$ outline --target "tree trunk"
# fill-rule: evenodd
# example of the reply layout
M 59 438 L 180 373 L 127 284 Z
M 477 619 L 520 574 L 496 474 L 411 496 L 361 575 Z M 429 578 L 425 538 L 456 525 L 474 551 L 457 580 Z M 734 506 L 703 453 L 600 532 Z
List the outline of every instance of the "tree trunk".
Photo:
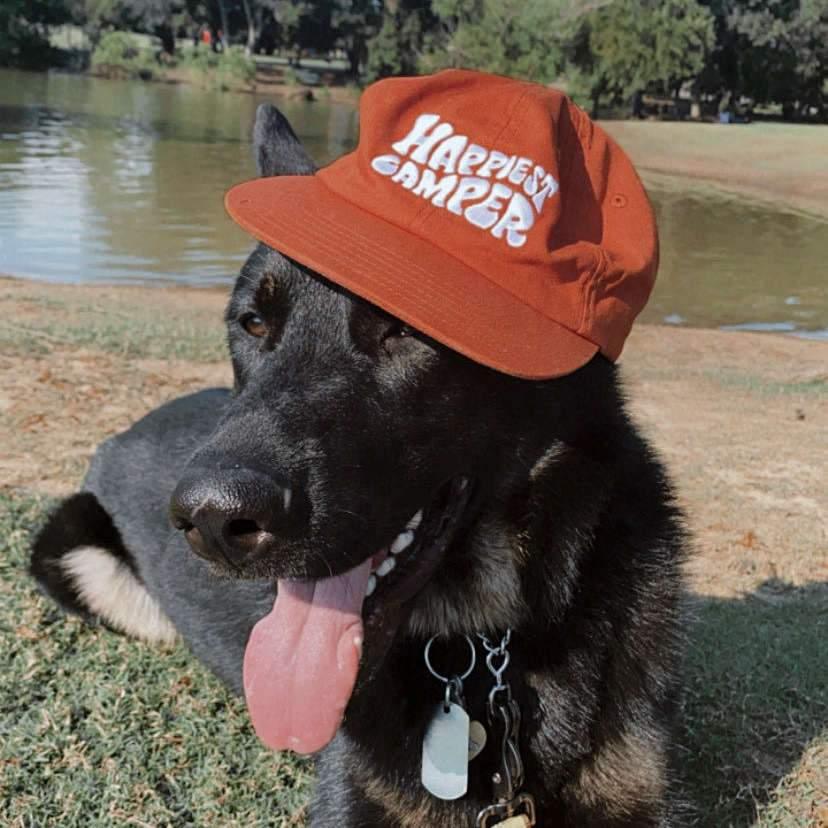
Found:
M 248 55 L 252 55 L 256 39 L 256 31 L 255 20 L 251 10 L 249 0 L 242 0 L 242 4 L 247 23 L 248 30 L 247 35 L 246 51 Z
M 599 118 L 600 106 L 600 92 L 595 91 L 597 92 L 593 92 L 592 99 L 591 113 L 590 117 L 594 120 L 597 120 Z
M 363 60 L 364 46 L 363 42 L 359 42 L 354 44 L 347 50 L 347 54 L 349 63 L 349 72 L 353 79 L 357 80 L 360 75 L 360 71 Z
M 218 4 L 220 13 L 222 27 L 220 40 L 222 45 L 222 49 L 225 49 L 227 40 L 229 36 L 228 19 L 227 11 L 225 3 L 225 0 L 218 0 Z
M 171 26 L 165 23 L 155 27 L 155 33 L 161 41 L 163 51 L 169 55 L 173 55 L 175 51 L 175 34 Z

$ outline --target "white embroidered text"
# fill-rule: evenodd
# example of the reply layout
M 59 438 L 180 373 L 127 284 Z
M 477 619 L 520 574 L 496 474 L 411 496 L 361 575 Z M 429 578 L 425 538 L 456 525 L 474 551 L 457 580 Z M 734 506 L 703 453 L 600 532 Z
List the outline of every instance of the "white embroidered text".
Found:
M 489 232 L 497 239 L 503 238 L 511 247 L 521 247 L 546 201 L 558 192 L 558 181 L 541 166 L 529 158 L 488 149 L 470 141 L 468 136 L 455 134 L 453 125 L 443 121 L 435 114 L 421 114 L 409 134 L 392 144 L 393 153 L 376 156 L 370 164 L 375 171 L 436 206 L 462 216 L 471 224 Z

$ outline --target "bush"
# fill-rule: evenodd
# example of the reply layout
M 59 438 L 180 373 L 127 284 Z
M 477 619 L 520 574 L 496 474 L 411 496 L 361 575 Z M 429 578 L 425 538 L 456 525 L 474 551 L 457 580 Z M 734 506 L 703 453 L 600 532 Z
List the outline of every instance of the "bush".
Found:
M 247 56 L 243 48 L 239 46 L 233 46 L 222 53 L 217 69 L 217 77 L 218 85 L 223 89 L 229 89 L 239 87 L 248 87 L 254 82 L 256 73 L 255 64 L 251 58 Z
M 34 28 L 24 24 L 9 26 L 4 31 L 0 24 L 0 66 L 9 66 L 33 70 L 41 70 L 55 64 L 58 58 L 58 52 L 50 46 L 49 41 Z
M 93 72 L 110 77 L 118 77 L 139 78 L 148 80 L 157 74 L 159 68 L 154 56 L 150 53 L 137 47 L 133 38 L 129 33 L 120 31 L 113 31 L 103 35 L 92 54 L 91 61 Z
M 224 90 L 249 88 L 255 78 L 255 64 L 251 58 L 246 55 L 243 48 L 237 46 L 231 47 L 222 52 L 215 52 L 206 44 L 199 44 L 192 48 L 185 50 L 177 65 L 189 72 L 192 80 L 202 85 Z

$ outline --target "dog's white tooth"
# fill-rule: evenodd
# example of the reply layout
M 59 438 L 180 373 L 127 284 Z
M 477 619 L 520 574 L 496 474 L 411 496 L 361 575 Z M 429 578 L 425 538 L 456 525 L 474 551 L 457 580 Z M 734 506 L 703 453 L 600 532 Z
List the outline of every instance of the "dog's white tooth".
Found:
M 292 491 L 290 487 L 286 487 L 283 491 L 283 503 L 284 511 L 289 512 L 292 499 Z
M 377 584 L 377 577 L 373 574 L 369 577 L 366 589 L 365 597 L 370 597 L 376 588 Z
M 407 530 L 398 535 L 397 537 L 391 545 L 390 550 L 391 554 L 394 555 L 398 554 L 410 546 L 414 538 L 414 532 Z
M 423 510 L 421 509 L 410 519 L 406 526 L 406 528 L 413 531 L 417 529 L 422 522 L 423 514 Z
M 460 491 L 463 491 L 467 487 L 469 482 L 468 478 L 464 477 L 462 477 L 459 483 L 459 487 Z
M 394 557 L 387 557 L 381 564 L 378 569 L 376 573 L 378 577 L 382 577 L 386 575 L 394 569 L 396 563 Z

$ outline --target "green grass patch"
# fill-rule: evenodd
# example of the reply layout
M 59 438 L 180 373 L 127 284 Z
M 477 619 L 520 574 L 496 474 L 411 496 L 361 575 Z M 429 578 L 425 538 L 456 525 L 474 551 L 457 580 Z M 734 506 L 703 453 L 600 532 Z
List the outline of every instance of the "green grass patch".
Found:
M 0 825 L 100 828 L 127 823 L 156 826 L 282 826 L 302 824 L 311 777 L 310 763 L 264 750 L 252 733 L 243 703 L 229 694 L 183 647 L 163 651 L 63 616 L 52 603 L 39 595 L 25 572 L 32 533 L 43 519 L 50 502 L 22 494 L 0 494 L 0 772 Z M 812 827 L 828 773 L 828 691 L 824 677 L 828 674 L 828 593 L 824 586 L 797 590 L 778 583 L 768 583 L 753 596 L 736 600 L 701 599 L 688 657 L 680 771 L 698 813 L 696 825 L 718 828 L 754 825 L 764 828 Z
M 702 599 L 690 646 L 684 706 L 683 769 L 691 798 L 702 816 L 700 824 L 714 828 L 757 825 L 769 828 L 815 825 L 813 810 L 819 800 L 815 780 L 823 779 L 823 802 L 828 788 L 828 668 L 828 590 L 824 584 L 798 590 L 781 583 L 769 582 L 754 595 L 738 600 Z
M 208 313 L 201 309 L 182 313 L 180 308 L 164 309 L 163 305 L 138 301 L 129 305 L 129 299 L 106 300 L 100 305 L 65 295 L 65 301 L 34 293 L 25 297 L 17 296 L 0 297 L 0 308 L 6 300 L 29 305 L 36 312 L 23 314 L 9 313 L 0 319 L 0 347 L 4 354 L 47 354 L 56 346 L 87 347 L 131 358 L 145 358 L 180 359 L 199 362 L 213 362 L 227 360 L 228 354 L 225 329 L 219 314 Z
M 3 678 L 0 687 L 0 825 L 102 828 L 126 824 L 161 826 L 283 826 L 301 824 L 310 778 L 310 763 L 264 750 L 252 733 L 243 703 L 228 693 L 181 645 L 170 652 L 159 650 L 63 616 L 52 603 L 36 593 L 25 571 L 32 530 L 41 522 L 48 504 L 41 499 L 9 494 L 0 496 L 0 660 Z
M 103 35 L 91 55 L 91 69 L 96 74 L 111 77 L 149 80 L 160 73 L 160 67 L 153 53 L 150 49 L 140 47 L 133 34 L 123 31 L 112 31 Z
M 241 90 L 250 88 L 255 81 L 256 69 L 254 60 L 246 55 L 242 47 L 232 46 L 221 52 L 214 52 L 203 43 L 183 50 L 177 61 L 177 66 L 189 74 L 192 81 L 202 86 L 224 90 Z
M 828 394 L 828 375 L 811 378 L 804 380 L 774 381 L 756 375 L 732 372 L 724 370 L 704 371 L 704 375 L 718 383 L 724 387 L 747 391 L 766 396 L 820 396 Z

